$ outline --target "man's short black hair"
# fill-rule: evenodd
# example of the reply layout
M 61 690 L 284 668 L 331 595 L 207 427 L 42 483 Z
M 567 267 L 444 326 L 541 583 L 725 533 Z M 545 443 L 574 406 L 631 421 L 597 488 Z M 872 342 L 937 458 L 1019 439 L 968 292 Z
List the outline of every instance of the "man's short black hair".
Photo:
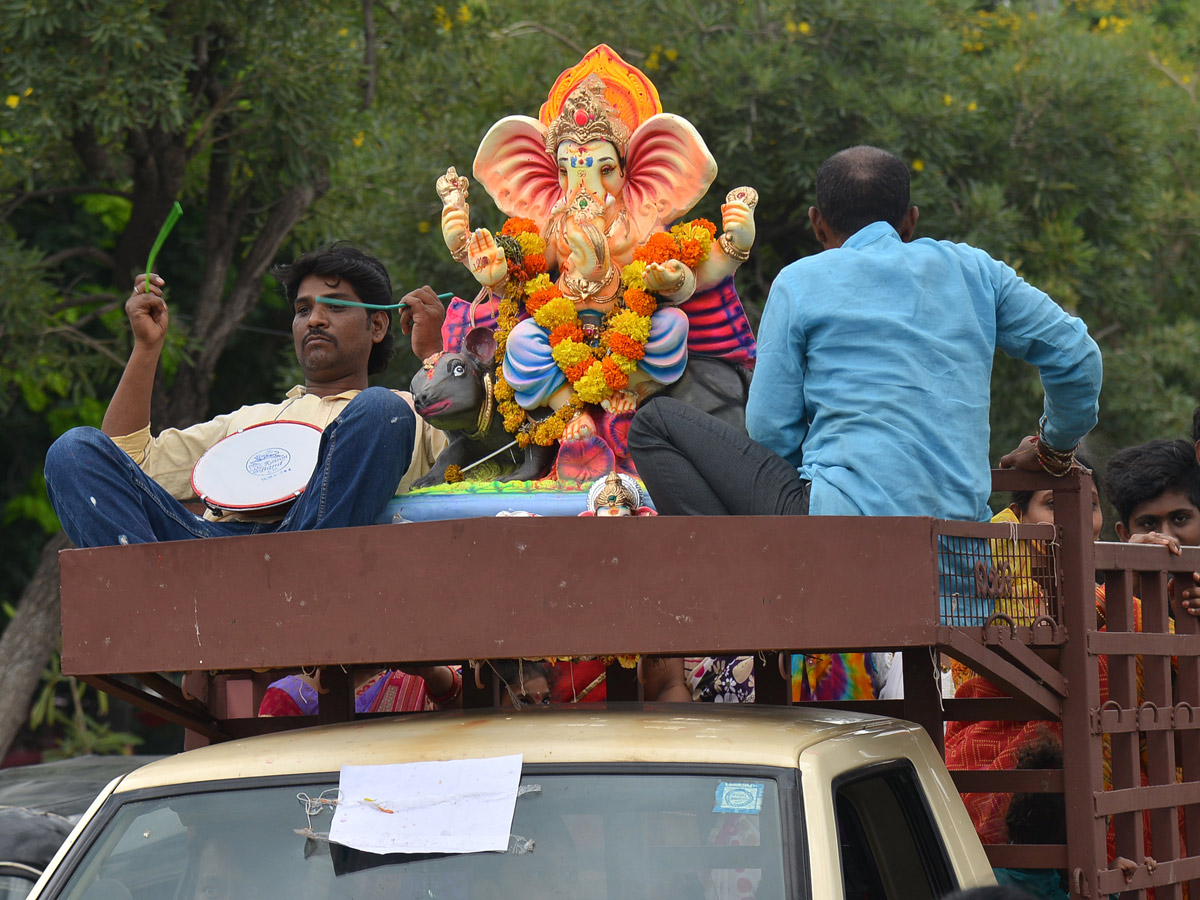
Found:
M 1200 443 L 1200 406 L 1197 406 L 1193 413 L 1192 428 L 1191 435 L 1193 444 Z
M 1200 465 L 1197 461 L 1193 443 L 1185 439 L 1154 440 L 1144 444 L 1124 449 L 1113 455 L 1108 464 L 1107 479 L 1112 502 L 1122 523 L 1128 528 L 1133 511 L 1138 505 L 1155 499 L 1168 491 L 1178 491 L 1186 495 L 1191 503 L 1200 509 Z
M 345 241 L 339 242 L 304 253 L 292 263 L 275 266 L 270 272 L 280 283 L 290 306 L 294 306 L 301 282 L 310 275 L 333 278 L 349 282 L 362 302 L 384 306 L 393 303 L 392 285 L 386 269 L 378 259 Z M 395 352 L 392 330 L 393 311 L 387 308 L 388 329 L 383 339 L 373 347 L 368 360 L 367 375 L 374 375 L 385 371 Z M 370 315 L 375 310 L 365 310 Z
M 910 206 L 910 180 L 907 166 L 894 154 L 875 147 L 860 145 L 843 150 L 827 159 L 818 170 L 816 181 L 816 204 L 827 224 L 839 237 L 848 237 L 876 221 L 886 221 L 898 230 Z

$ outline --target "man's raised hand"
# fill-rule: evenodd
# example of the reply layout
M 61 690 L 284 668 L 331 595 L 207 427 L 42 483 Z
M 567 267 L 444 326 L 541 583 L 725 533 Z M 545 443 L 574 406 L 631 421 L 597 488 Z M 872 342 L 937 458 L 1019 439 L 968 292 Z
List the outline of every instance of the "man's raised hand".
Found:
M 165 339 L 169 324 L 169 314 L 162 292 L 166 282 L 156 274 L 151 274 L 148 279 L 145 275 L 136 275 L 133 292 L 125 305 L 126 312 L 136 344 L 141 344 L 150 349 L 160 348 Z

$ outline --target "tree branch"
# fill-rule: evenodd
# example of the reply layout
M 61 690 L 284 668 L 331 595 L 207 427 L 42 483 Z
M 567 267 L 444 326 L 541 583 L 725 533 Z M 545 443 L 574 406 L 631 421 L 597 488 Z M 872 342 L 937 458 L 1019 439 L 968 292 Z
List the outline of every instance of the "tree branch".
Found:
M 129 192 L 105 187 L 81 185 L 75 185 L 24 192 L 16 196 L 6 204 L 0 212 L 0 222 L 6 220 L 10 214 L 30 200 L 35 200 L 58 196 L 86 194 L 98 194 L 123 197 L 128 199 L 132 197 Z
M 586 53 L 586 49 L 564 34 L 540 22 L 532 20 L 522 20 L 511 24 L 499 30 L 498 34 L 504 37 L 517 37 L 536 32 L 543 33 L 565 45 L 575 53 L 581 57 Z
M 204 147 L 203 140 L 219 116 L 223 114 L 240 92 L 241 83 L 237 82 L 224 91 L 213 104 L 191 141 L 186 145 L 185 152 L 189 160 L 195 157 Z
M 102 343 L 71 325 L 59 325 L 46 330 L 46 334 L 59 334 L 69 339 L 74 340 L 87 346 L 110 359 L 119 366 L 125 366 L 125 361 Z
M 60 301 L 50 310 L 51 314 L 57 313 L 70 309 L 93 305 L 99 303 L 106 304 L 100 312 L 113 308 L 117 303 L 122 303 L 128 298 L 124 295 L 105 293 L 90 293 L 77 295 Z
M 38 266 L 45 268 L 52 268 L 70 259 L 83 257 L 99 263 L 109 269 L 115 267 L 115 261 L 110 254 L 94 246 L 78 246 L 58 251 L 43 258 Z
M 71 546 L 64 533 L 59 532 L 45 544 L 36 570 L 20 596 L 15 616 L 0 635 L 0 658 L 6 661 L 0 669 L 0 759 L 4 756 L 21 727 L 28 718 L 30 703 L 42 674 L 60 637 L 60 608 L 58 551 Z

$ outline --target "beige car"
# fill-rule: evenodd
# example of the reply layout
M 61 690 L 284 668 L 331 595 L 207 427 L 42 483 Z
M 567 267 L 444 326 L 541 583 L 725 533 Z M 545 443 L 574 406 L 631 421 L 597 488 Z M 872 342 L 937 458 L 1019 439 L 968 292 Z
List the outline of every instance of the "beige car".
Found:
M 31 896 L 45 900 L 466 900 L 828 900 L 921 900 L 993 881 L 991 868 L 941 760 L 925 733 L 910 723 L 855 714 L 719 704 L 612 708 L 574 706 L 513 712 L 435 713 L 301 730 L 215 745 L 151 763 L 115 782 L 97 799 L 50 865 Z M 507 852 L 380 854 L 328 841 L 337 793 L 340 767 L 513 756 L 521 754 L 520 779 Z

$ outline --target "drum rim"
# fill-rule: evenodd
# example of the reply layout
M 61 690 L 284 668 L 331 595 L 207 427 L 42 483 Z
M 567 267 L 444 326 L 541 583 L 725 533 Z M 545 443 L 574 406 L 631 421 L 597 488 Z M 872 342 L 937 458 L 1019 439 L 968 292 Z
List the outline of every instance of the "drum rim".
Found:
M 208 448 L 197 460 L 188 479 L 194 494 L 210 510 L 224 512 L 266 512 L 295 500 L 306 490 L 307 482 L 299 490 L 291 491 L 279 498 L 264 503 L 246 504 L 218 503 L 213 501 L 210 496 L 202 494 L 195 481 L 196 470 L 201 464 L 219 445 L 241 433 L 265 426 L 282 424 L 301 425 L 323 434 L 324 429 L 310 422 L 287 419 L 274 419 L 245 426 L 227 434 Z

